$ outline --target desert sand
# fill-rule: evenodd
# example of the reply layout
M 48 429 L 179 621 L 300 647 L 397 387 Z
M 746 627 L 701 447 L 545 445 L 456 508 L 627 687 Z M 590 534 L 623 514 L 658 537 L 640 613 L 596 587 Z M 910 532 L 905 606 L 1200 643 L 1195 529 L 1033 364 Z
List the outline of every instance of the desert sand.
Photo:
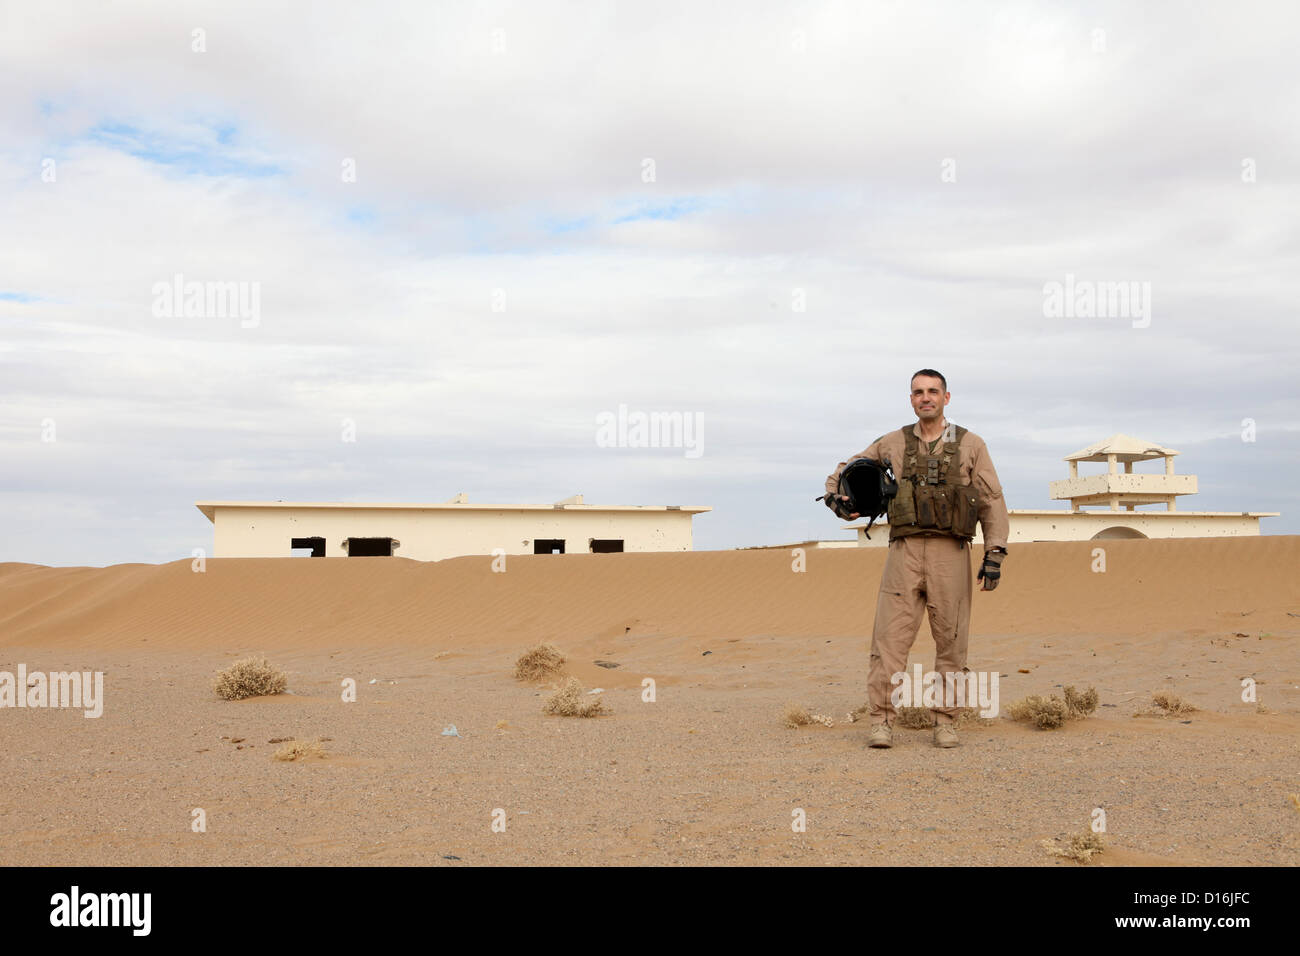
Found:
M 86 569 L 0 563 L 0 671 L 103 670 L 104 715 L 91 720 L 75 709 L 0 708 L 0 863 L 10 865 L 691 864 L 1079 865 L 1048 855 L 1041 842 L 1086 831 L 1094 807 L 1106 810 L 1105 850 L 1091 865 L 1296 865 L 1300 860 L 1300 713 L 1300 536 L 1012 545 L 1001 587 L 973 595 L 969 667 L 1000 672 L 1001 707 L 1028 694 L 1061 693 L 1061 685 L 1096 686 L 1102 704 L 1093 716 L 1050 731 L 1005 719 L 962 729 L 958 748 L 937 750 L 926 730 L 898 730 L 893 750 L 867 750 L 868 724 L 845 719 L 864 699 L 870 630 L 883 550 L 810 550 L 799 573 L 788 550 L 509 557 L 506 573 L 493 573 L 489 556 L 423 563 L 402 559 L 208 559 L 201 573 L 188 561 Z M 602 687 L 609 717 L 546 717 L 541 709 L 554 684 L 515 681 L 513 661 L 538 640 L 556 644 L 585 688 Z M 290 676 L 285 695 L 224 701 L 210 689 L 214 674 L 240 657 L 263 653 Z M 1159 690 L 1173 690 L 1200 709 L 1186 718 L 1132 717 Z M 323 739 L 324 757 L 274 761 L 275 739 Z M 834 718 L 834 726 L 784 727 L 778 715 L 788 700 Z M 934 647 L 924 624 L 911 657 L 929 670 Z M 1260 706 L 1241 701 L 1241 678 L 1256 679 Z M 357 702 L 342 701 L 343 679 L 356 680 Z M 1105 546 L 1106 572 L 1092 571 L 1097 545 Z M 643 679 L 655 681 L 655 702 L 642 701 Z M 195 808 L 205 811 L 206 832 L 192 831 Z M 795 809 L 807 815 L 805 832 L 791 830 Z

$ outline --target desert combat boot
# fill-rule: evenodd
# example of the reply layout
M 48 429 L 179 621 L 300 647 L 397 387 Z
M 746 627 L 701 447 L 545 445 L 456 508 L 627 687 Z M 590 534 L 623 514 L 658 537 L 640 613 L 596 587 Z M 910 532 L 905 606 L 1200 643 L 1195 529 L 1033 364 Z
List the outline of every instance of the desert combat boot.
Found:
M 944 723 L 937 723 L 934 728 L 934 745 L 941 748 L 950 748 L 958 745 L 957 735 L 952 723 L 948 722 Z
M 881 722 L 872 725 L 868 746 L 874 748 L 890 748 L 892 745 L 892 731 L 890 725 L 886 722 Z

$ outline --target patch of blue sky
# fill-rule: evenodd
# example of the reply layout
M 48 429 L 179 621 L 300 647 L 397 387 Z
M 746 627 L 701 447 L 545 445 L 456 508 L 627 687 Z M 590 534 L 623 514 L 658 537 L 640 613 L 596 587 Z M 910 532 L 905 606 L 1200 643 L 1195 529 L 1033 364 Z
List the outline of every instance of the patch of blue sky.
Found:
M 4 291 L 0 291 L 0 301 L 8 301 L 22 303 L 28 303 L 41 301 L 40 297 L 28 293 Z
M 588 229 L 594 220 L 591 216 L 572 219 L 563 219 L 551 217 L 543 220 L 542 225 L 547 234 L 558 235 Z
M 666 202 L 648 202 L 644 200 L 634 201 L 632 210 L 613 220 L 614 224 L 643 220 L 673 221 L 705 208 L 706 204 L 704 200 L 698 197 L 682 197 Z
M 239 129 L 231 124 L 210 125 L 204 124 L 200 127 L 209 135 L 204 138 L 185 138 L 160 132 L 145 130 L 127 123 L 103 122 L 92 128 L 85 137 L 92 142 L 189 175 L 222 176 L 236 176 L 246 178 L 260 178 L 283 174 L 285 170 L 271 163 L 252 161 L 246 156 L 230 150 Z
M 368 226 L 376 221 L 377 214 L 373 207 L 367 206 L 355 206 L 347 209 L 346 216 L 347 221 L 357 225 Z

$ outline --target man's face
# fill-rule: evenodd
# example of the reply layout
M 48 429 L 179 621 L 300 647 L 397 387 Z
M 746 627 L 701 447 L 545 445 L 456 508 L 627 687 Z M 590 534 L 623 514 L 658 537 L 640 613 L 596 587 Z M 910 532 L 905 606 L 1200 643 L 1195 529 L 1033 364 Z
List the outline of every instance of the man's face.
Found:
M 914 411 L 922 422 L 933 423 L 941 420 L 944 408 L 950 400 L 950 393 L 944 391 L 942 380 L 931 376 L 916 376 L 912 381 L 910 400 Z

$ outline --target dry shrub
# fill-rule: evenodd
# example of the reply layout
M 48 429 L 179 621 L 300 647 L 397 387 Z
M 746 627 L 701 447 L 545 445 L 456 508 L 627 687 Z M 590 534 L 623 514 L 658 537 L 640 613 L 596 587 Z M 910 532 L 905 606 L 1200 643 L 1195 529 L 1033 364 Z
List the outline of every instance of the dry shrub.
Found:
M 325 753 L 319 737 L 311 741 L 291 740 L 273 754 L 274 760 L 287 761 L 294 761 L 310 757 L 319 757 L 323 758 Z
M 788 728 L 795 728 L 808 725 L 813 721 L 807 709 L 792 702 L 788 702 L 784 706 L 780 715 L 782 723 Z
M 1090 687 L 1086 692 L 1080 693 L 1072 686 L 1065 686 L 1064 691 L 1065 702 L 1071 719 L 1080 719 L 1090 715 L 1097 709 L 1099 697 L 1095 687 Z
M 547 700 L 544 710 L 547 715 L 593 717 L 610 713 L 600 696 L 585 695 L 580 682 L 576 678 L 568 677 L 562 687 Z
M 1007 711 L 1013 721 L 1031 721 L 1041 729 L 1050 729 L 1063 726 L 1069 713 L 1066 703 L 1054 695 L 1046 698 L 1040 695 L 1031 695 L 1008 706 Z
M 898 708 L 895 722 L 896 726 L 911 729 L 923 729 L 931 727 L 935 723 L 929 710 L 923 707 L 905 706 Z
M 529 681 L 543 679 L 554 675 L 565 662 L 566 658 L 553 644 L 542 642 L 527 651 L 516 661 L 514 675 L 516 679 Z
M 237 700 L 251 697 L 281 694 L 287 689 L 287 675 L 269 664 L 265 657 L 248 657 L 237 661 L 227 669 L 218 673 L 213 688 L 217 695 L 226 700 Z
M 1061 727 L 1069 720 L 1082 719 L 1093 713 L 1098 705 L 1099 696 L 1094 686 L 1080 693 L 1073 685 L 1064 687 L 1064 699 L 1055 695 L 1048 696 L 1032 695 L 1010 704 L 1007 709 L 1007 714 L 1012 720 L 1033 722 L 1039 729 L 1052 729 Z
M 1089 863 L 1094 855 L 1103 852 L 1105 848 L 1099 834 L 1089 831 L 1069 837 L 1067 845 L 1063 848 L 1057 846 L 1051 841 L 1042 841 L 1042 845 L 1053 855 L 1063 857 L 1081 863 Z
M 1161 717 L 1180 716 L 1196 712 L 1197 708 L 1184 700 L 1174 693 L 1166 691 L 1161 691 L 1153 694 L 1153 706 L 1136 712 L 1132 716 L 1157 716 Z
M 1153 701 L 1155 705 L 1170 714 L 1179 715 L 1195 712 L 1197 708 L 1171 692 L 1158 692 L 1153 695 Z

